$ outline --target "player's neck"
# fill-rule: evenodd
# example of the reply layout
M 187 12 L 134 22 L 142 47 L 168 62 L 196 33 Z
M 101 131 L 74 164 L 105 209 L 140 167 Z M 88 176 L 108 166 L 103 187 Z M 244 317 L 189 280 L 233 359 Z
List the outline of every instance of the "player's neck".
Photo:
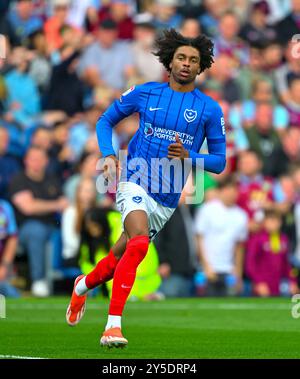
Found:
M 195 88 L 195 83 L 193 82 L 185 84 L 183 84 L 176 82 L 172 76 L 171 74 L 170 78 L 169 83 L 170 88 L 175 91 L 180 92 L 192 92 Z

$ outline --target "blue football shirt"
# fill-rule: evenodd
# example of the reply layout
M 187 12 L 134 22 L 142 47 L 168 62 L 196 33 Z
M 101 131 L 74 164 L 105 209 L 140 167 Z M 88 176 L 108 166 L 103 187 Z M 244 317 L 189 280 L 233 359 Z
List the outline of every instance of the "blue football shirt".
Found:
M 172 90 L 168 83 L 158 83 L 153 82 L 132 87 L 122 95 L 120 99 L 115 101 L 98 120 L 96 128 L 99 146 L 103 156 L 116 155 L 112 146 L 112 129 L 118 122 L 132 114 L 138 112 L 140 117 L 139 128 L 129 143 L 127 161 L 125 165 L 121 162 L 122 168 L 121 181 L 132 181 L 142 186 L 152 198 L 164 206 L 175 208 L 178 203 L 181 191 L 185 183 L 188 173 L 183 168 L 180 160 L 172 160 L 173 165 L 169 165 L 170 160 L 167 158 L 169 145 L 175 142 L 175 135 L 178 135 L 186 150 L 188 150 L 193 165 L 199 164 L 197 158 L 202 158 L 205 170 L 218 173 L 224 169 L 226 161 L 225 156 L 226 145 L 225 136 L 225 127 L 223 113 L 218 103 L 197 89 L 190 92 L 180 92 Z M 205 138 L 207 139 L 208 154 L 198 154 Z

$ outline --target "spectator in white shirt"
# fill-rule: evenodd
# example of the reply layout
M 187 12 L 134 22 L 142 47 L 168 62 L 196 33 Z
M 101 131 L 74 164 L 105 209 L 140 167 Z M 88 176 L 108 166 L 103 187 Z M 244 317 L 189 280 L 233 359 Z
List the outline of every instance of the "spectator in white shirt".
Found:
M 76 266 L 77 257 L 79 253 L 81 229 L 83 217 L 85 212 L 96 204 L 96 188 L 94 180 L 89 177 L 83 177 L 79 183 L 77 189 L 75 202 L 65 209 L 62 216 L 62 235 L 63 249 L 62 254 L 68 266 Z
M 197 211 L 195 218 L 195 228 L 199 258 L 207 281 L 206 292 L 207 296 L 226 296 L 233 287 L 235 293 L 242 291 L 243 258 L 243 244 L 247 238 L 247 214 L 239 207 L 236 204 L 238 193 L 237 184 L 233 178 L 226 178 L 219 186 L 219 197 L 206 203 Z

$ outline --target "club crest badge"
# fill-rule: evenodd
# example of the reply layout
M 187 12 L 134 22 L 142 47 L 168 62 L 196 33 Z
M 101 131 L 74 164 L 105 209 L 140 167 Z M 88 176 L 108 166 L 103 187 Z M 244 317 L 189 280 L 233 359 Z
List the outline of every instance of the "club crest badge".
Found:
M 144 132 L 144 133 L 146 137 L 146 138 L 152 135 L 153 135 L 154 131 L 152 125 L 149 123 L 145 123 Z
M 132 200 L 136 203 L 138 204 L 141 203 L 142 199 L 142 197 L 138 196 L 134 196 L 136 197 L 132 197 Z
M 185 120 L 189 123 L 194 121 L 197 117 L 197 111 L 186 109 L 184 112 L 184 116 Z

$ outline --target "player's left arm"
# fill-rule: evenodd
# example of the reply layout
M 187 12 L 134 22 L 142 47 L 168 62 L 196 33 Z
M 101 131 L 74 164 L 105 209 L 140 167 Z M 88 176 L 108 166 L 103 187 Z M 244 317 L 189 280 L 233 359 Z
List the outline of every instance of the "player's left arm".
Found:
M 197 153 L 191 150 L 189 152 L 189 156 L 192 160 L 193 166 L 197 166 L 200 164 L 202 167 L 202 159 L 204 166 L 204 170 L 218 174 L 224 170 L 226 163 L 226 146 L 225 127 L 225 123 L 223 113 L 220 106 L 217 103 L 212 110 L 210 118 L 207 121 L 205 125 L 206 135 L 208 150 L 208 154 Z

